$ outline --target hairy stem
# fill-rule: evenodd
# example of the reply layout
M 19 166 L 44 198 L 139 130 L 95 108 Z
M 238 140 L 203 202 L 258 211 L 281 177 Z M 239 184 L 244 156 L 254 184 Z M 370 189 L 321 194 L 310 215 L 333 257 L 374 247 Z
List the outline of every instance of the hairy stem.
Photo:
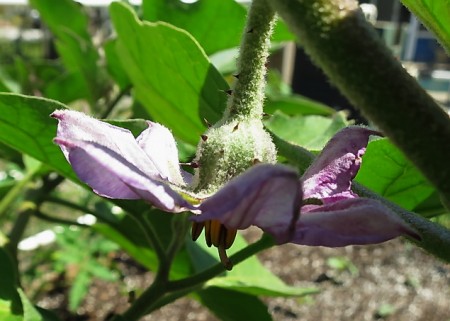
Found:
M 447 163 L 450 158 L 450 118 L 402 67 L 385 46 L 370 24 L 365 21 L 356 1 L 350 0 L 271 0 L 271 4 L 288 24 L 314 62 L 323 69 L 333 82 L 367 118 L 374 122 L 413 162 L 436 187 L 445 199 L 450 200 L 450 168 Z
M 240 52 L 238 66 L 237 82 L 230 97 L 224 119 L 232 117 L 244 117 L 261 118 L 263 113 L 263 105 L 266 69 L 265 65 L 269 54 L 270 39 L 276 19 L 275 14 L 271 7 L 267 4 L 266 0 L 254 0 L 252 3 L 248 13 L 247 22 L 240 48 Z

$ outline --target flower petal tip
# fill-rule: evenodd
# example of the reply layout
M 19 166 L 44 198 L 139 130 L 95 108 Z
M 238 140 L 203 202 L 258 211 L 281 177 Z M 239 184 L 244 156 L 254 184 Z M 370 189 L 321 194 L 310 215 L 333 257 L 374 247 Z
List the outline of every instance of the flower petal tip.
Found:
M 49 115 L 49 116 L 56 119 L 61 120 L 63 116 L 64 111 L 62 110 L 56 110 Z

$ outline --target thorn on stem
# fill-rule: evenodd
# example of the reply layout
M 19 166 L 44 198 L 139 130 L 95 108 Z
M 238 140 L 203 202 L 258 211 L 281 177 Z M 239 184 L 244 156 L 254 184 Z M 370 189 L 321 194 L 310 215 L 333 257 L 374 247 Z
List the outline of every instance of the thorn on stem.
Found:
M 203 140 L 204 142 L 207 141 L 208 137 L 207 135 L 201 135 L 202 142 Z
M 206 118 L 202 119 L 204 120 L 204 122 L 209 129 L 211 126 L 211 124 Z
M 233 132 L 235 132 L 239 127 L 239 123 L 237 123 L 234 127 L 232 131 Z

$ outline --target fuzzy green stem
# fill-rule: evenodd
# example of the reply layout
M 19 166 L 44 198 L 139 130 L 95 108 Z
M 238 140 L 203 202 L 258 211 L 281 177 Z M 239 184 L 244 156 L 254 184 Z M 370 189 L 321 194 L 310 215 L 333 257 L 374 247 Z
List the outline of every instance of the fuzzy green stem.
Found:
M 270 46 L 270 39 L 276 19 L 274 12 L 265 0 L 254 0 L 252 3 L 248 13 L 247 22 L 240 48 L 240 54 L 238 64 L 237 82 L 230 97 L 224 119 L 239 117 L 252 118 L 258 119 L 262 117 L 263 111 L 264 90 L 265 84 L 266 64 Z
M 288 24 L 315 63 L 321 67 L 331 80 L 350 100 L 354 106 L 360 108 L 364 115 L 376 124 L 413 162 L 436 187 L 446 200 L 450 200 L 450 168 L 447 163 L 450 158 L 450 123 L 449 117 L 404 69 L 388 50 L 370 24 L 365 21 L 356 1 L 350 0 L 271 0 L 271 4 Z
M 181 290 L 185 288 L 195 287 L 211 279 L 224 272 L 225 272 L 225 267 L 220 263 L 219 263 L 191 277 L 183 279 L 169 282 L 167 289 L 171 291 L 176 291 Z M 262 238 L 256 242 L 250 245 L 229 257 L 234 266 L 251 256 L 274 245 L 274 242 L 272 237 L 266 234 L 264 234 Z
M 450 232 L 449 230 L 414 213 L 410 212 L 391 202 L 361 185 L 353 181 L 353 190 L 360 196 L 378 200 L 388 207 L 418 232 L 422 239 L 420 241 L 413 239 L 409 239 L 430 253 L 450 263 Z M 285 156 L 289 161 L 298 166 L 300 172 L 304 172 L 309 165 L 311 164 L 315 157 L 312 153 L 301 147 L 289 144 L 273 135 L 274 141 L 281 155 Z

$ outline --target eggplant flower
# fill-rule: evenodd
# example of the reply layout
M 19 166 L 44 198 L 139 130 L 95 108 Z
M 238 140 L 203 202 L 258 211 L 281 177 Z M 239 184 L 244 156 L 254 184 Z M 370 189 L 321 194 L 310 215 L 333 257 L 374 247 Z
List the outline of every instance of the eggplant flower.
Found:
M 295 170 L 283 165 L 258 164 L 227 183 L 214 194 L 203 200 L 200 205 L 194 205 L 185 200 L 181 195 L 191 194 L 192 175 L 180 169 L 175 141 L 169 130 L 161 125 L 148 121 L 148 127 L 135 139 L 130 131 L 95 119 L 76 111 L 59 110 L 50 115 L 59 120 L 56 141 L 80 180 L 88 184 L 94 192 L 104 197 L 116 199 L 143 199 L 162 210 L 175 213 L 189 210 L 197 215 L 192 216 L 193 225 L 192 234 L 194 241 L 205 227 L 206 244 L 218 247 L 221 260 L 227 268 L 232 268 L 225 252 L 233 243 L 237 230 L 255 225 L 273 236 L 278 244 L 290 242 L 306 245 L 319 245 L 333 247 L 355 244 L 379 243 L 403 234 L 418 238 L 417 234 L 388 208 L 376 200 L 360 198 L 351 191 L 351 183 L 358 171 L 370 136 L 378 133 L 362 127 L 349 127 L 339 132 L 330 141 L 301 179 Z
M 94 192 L 104 197 L 115 199 L 144 199 L 159 209 L 169 212 L 179 212 L 189 210 L 195 210 L 194 206 L 187 202 L 180 194 L 190 178 L 190 174 L 182 171 L 179 165 L 177 148 L 173 137 L 168 129 L 156 123 L 148 121 L 148 127 L 135 139 L 131 132 L 125 129 L 97 120 L 79 112 L 67 110 L 57 110 L 50 115 L 59 121 L 57 132 L 57 136 L 54 140 L 59 146 L 80 180 L 88 184 Z
M 254 224 L 273 236 L 278 244 L 289 242 L 302 245 L 337 247 L 349 245 L 380 243 L 401 235 L 406 235 L 419 239 L 418 235 L 393 212 L 379 201 L 359 197 L 351 191 L 351 184 L 359 169 L 370 135 L 379 135 L 379 133 L 363 127 L 348 127 L 336 134 L 328 143 L 300 180 L 292 169 L 279 165 L 258 165 L 248 170 L 228 183 L 219 191 L 200 205 L 202 215 L 192 218 L 197 222 L 216 220 L 229 229 L 244 229 Z

